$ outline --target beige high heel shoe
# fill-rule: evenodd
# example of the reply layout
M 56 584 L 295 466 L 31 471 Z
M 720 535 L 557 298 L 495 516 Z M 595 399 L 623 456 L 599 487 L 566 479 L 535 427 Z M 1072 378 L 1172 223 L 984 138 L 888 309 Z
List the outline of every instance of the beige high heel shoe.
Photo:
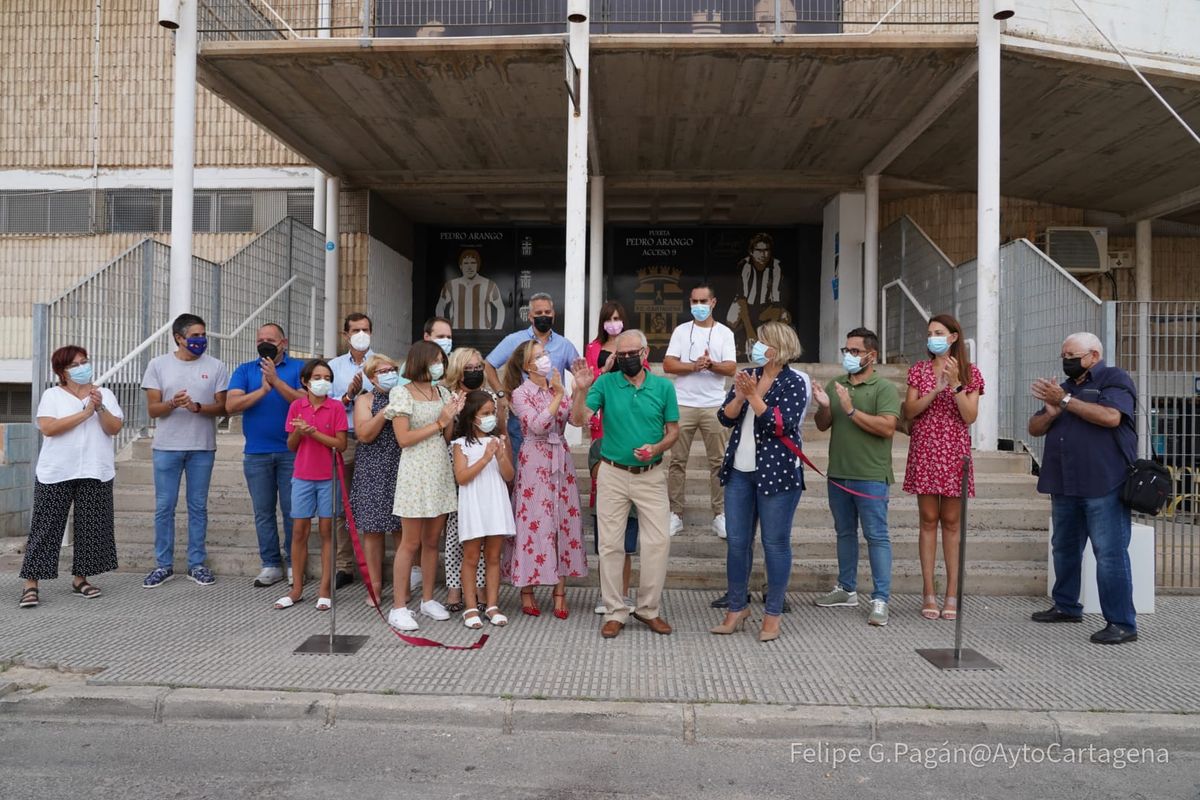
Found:
M 717 635 L 729 635 L 737 631 L 743 630 L 747 621 L 750 616 L 750 609 L 747 607 L 737 614 L 733 621 L 727 624 L 725 623 L 710 628 L 710 633 Z

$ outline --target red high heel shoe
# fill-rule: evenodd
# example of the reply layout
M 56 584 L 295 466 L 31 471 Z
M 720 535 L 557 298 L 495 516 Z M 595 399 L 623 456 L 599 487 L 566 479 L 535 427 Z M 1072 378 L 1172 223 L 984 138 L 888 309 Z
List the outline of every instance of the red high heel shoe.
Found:
M 556 618 L 564 620 L 569 617 L 569 611 L 566 605 L 565 589 L 561 592 L 553 592 L 554 604 L 555 607 L 553 613 Z M 561 608 L 559 606 L 560 599 L 562 601 Z
M 535 601 L 533 588 L 521 589 L 522 611 L 526 615 L 535 617 L 540 616 L 540 610 Z

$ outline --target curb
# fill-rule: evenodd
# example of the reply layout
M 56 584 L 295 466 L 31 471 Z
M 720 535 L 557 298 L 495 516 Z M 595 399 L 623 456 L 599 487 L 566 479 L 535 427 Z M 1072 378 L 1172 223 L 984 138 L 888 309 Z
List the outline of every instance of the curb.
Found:
M 566 700 L 543 700 L 427 695 L 395 695 L 217 689 L 175 689 L 153 686 L 57 685 L 38 691 L 17 691 L 12 683 L 0 683 L 0 718 L 53 720 L 86 718 L 137 723 L 284 722 L 330 727 L 402 722 L 420 727 L 490 729 L 506 735 L 525 730 L 580 732 L 597 735 L 668 737 L 687 742 L 744 739 L 810 744 L 839 743 L 919 743 L 942 744 L 1131 748 L 1150 747 L 1200 753 L 1200 715 L 1105 712 L 988 711 L 737 704 L 709 704 Z

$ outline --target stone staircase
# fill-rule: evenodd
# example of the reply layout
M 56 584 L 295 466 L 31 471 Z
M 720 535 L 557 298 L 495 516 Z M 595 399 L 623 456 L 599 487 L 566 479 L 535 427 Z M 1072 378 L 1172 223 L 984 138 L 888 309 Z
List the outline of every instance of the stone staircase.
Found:
M 1016 595 L 1045 593 L 1049 500 L 1037 494 L 1028 456 L 1009 453 L 976 453 L 975 460 L 977 496 L 969 506 L 967 591 L 976 594 Z M 236 417 L 230 431 L 219 433 L 217 457 L 210 489 L 208 543 L 209 563 L 218 576 L 253 576 L 260 569 L 252 511 L 241 468 L 242 442 Z M 725 589 L 725 543 L 711 532 L 707 478 L 702 443 L 695 441 L 687 466 L 685 527 L 672 541 L 668 587 Z M 153 565 L 153 522 L 154 496 L 150 438 L 134 442 L 118 462 L 115 498 L 118 550 L 123 569 L 149 570 Z M 807 486 L 794 519 L 792 591 L 827 590 L 836 580 L 835 534 L 827 503 L 827 484 L 823 478 L 806 469 Z M 917 550 L 917 499 L 901 492 L 908 438 L 897 434 L 892 450 L 897 482 L 892 487 L 889 518 L 893 548 L 893 592 L 920 593 L 921 576 Z M 817 431 L 809 416 L 803 430 L 805 452 L 824 471 L 828 456 L 828 434 Z M 186 516 L 182 492 L 177 515 L 176 569 L 185 568 Z M 573 449 L 583 504 L 587 505 L 586 442 Z M 805 365 L 811 377 L 822 382 L 838 372 L 835 366 Z M 903 388 L 904 366 L 883 366 L 880 373 Z M 861 544 L 860 586 L 869 590 L 870 581 L 865 542 Z M 757 590 L 763 583 L 761 549 L 757 546 L 752 586 Z M 597 584 L 595 570 L 583 583 Z M 938 576 L 944 575 L 939 548 Z M 585 532 L 590 552 L 591 531 Z M 309 539 L 315 551 L 319 539 Z

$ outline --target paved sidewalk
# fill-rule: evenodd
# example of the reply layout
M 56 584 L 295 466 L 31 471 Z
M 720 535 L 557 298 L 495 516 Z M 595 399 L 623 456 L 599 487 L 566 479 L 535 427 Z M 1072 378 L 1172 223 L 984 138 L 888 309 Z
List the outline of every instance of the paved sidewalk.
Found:
M 792 593 L 780 640 L 762 645 L 751 631 L 723 638 L 706 632 L 721 616 L 707 606 L 713 592 L 666 591 L 664 613 L 676 632 L 663 638 L 633 620 L 617 640 L 600 638 L 595 589 L 569 589 L 570 619 L 521 616 L 515 592 L 506 589 L 501 601 L 512 622 L 505 628 L 484 627 L 492 637 L 482 650 L 463 652 L 411 647 L 396 639 L 366 605 L 360 582 L 340 594 L 339 633 L 369 635 L 368 644 L 355 656 L 301 656 L 291 652 L 310 634 L 328 632 L 329 616 L 312 608 L 315 595 L 287 612 L 270 608 L 283 585 L 257 590 L 244 578 L 222 580 L 203 588 L 181 577 L 151 591 L 140 588 L 141 576 L 117 572 L 96 579 L 105 594 L 95 601 L 72 597 L 68 579 L 42 583 L 42 606 L 29 611 L 16 608 L 20 578 L 7 571 L 0 578 L 0 662 L 96 671 L 89 684 L 491 697 L 996 710 L 1200 713 L 1200 632 L 1194 622 L 1200 612 L 1200 597 L 1159 597 L 1157 613 L 1140 617 L 1140 642 L 1117 647 L 1094 646 L 1086 638 L 1103 620 L 1089 616 L 1082 625 L 1038 625 L 1028 621 L 1029 613 L 1047 605 L 1043 598 L 981 597 L 966 601 L 966 643 L 1004 667 L 1000 672 L 939 672 L 913 650 L 952 645 L 953 623 L 921 620 L 917 596 L 894 598 L 890 626 L 880 629 L 866 625 L 866 609 L 818 609 L 811 605 L 813 595 Z M 455 621 L 424 623 L 419 634 L 454 644 L 468 644 L 478 636 Z M 548 587 L 538 600 L 549 607 Z

